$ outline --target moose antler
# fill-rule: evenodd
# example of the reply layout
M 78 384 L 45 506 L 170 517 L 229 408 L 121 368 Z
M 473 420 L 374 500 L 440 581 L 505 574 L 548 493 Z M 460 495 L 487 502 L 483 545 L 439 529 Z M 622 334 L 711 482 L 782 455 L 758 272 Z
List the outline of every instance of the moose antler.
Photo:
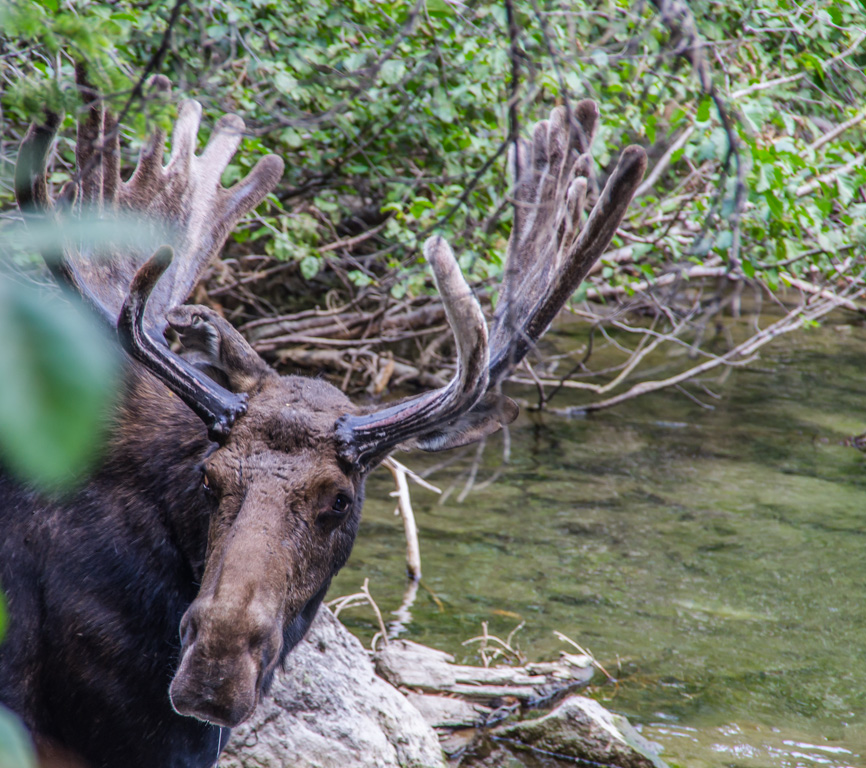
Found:
M 374 461 L 392 448 L 434 428 L 470 410 L 487 390 L 489 357 L 487 326 L 480 306 L 466 282 L 450 247 L 444 239 L 438 236 L 428 239 L 424 248 L 425 256 L 432 269 L 449 324 L 454 334 L 457 348 L 457 368 L 454 378 L 444 387 L 365 416 L 345 416 L 338 424 L 338 437 L 345 449 L 345 456 L 354 463 L 366 464 Z
M 123 346 L 131 355 L 165 383 L 200 417 L 207 427 L 210 439 L 221 443 L 225 441 L 235 420 L 246 411 L 246 393 L 237 394 L 227 390 L 193 367 L 187 361 L 171 352 L 165 345 L 154 340 L 144 327 L 144 317 L 150 294 L 161 277 L 172 263 L 172 250 L 165 247 L 158 250 L 154 255 L 135 275 L 128 295 L 121 309 L 117 325 L 118 336 Z
M 142 151 L 135 170 L 127 183 L 121 180 L 119 158 L 119 132 L 116 118 L 104 109 L 102 99 L 88 83 L 84 69 L 79 64 L 75 73 L 86 108 L 86 117 L 79 122 L 76 150 L 78 179 L 64 195 L 75 194 L 78 213 L 105 218 L 128 212 L 156 226 L 158 236 L 173 247 L 175 256 L 147 303 L 147 326 L 161 333 L 166 312 L 184 302 L 239 220 L 263 200 L 276 185 L 283 171 L 283 160 L 274 154 L 262 157 L 250 173 L 230 188 L 223 188 L 219 180 L 241 142 L 245 122 L 237 115 L 226 115 L 218 121 L 203 154 L 195 155 L 202 106 L 191 99 L 181 104 L 172 137 L 172 150 L 168 164 L 163 166 L 166 138 L 164 130 L 155 131 Z M 149 259 L 152 251 L 99 254 L 95 259 L 88 248 L 76 248 L 63 255 L 63 270 L 81 293 L 89 293 L 112 322 L 116 319 L 136 271 Z M 25 138 L 16 170 L 16 194 L 22 208 L 51 209 L 44 178 L 46 156 L 59 120 L 55 116 L 41 126 L 32 126 Z M 150 93 L 162 97 L 170 91 L 169 80 L 158 75 L 150 83 Z
M 77 214 L 109 218 L 126 211 L 152 224 L 162 241 L 171 243 L 173 249 L 160 249 L 152 259 L 149 252 L 128 248 L 96 254 L 84 243 L 68 250 L 56 261 L 49 259 L 49 266 L 99 310 L 112 325 L 117 325 L 119 337 L 127 351 L 182 398 L 204 421 L 213 440 L 223 441 L 237 416 L 245 411 L 245 395 L 228 391 L 185 360 L 170 351 L 162 337 L 168 314 L 186 300 L 212 259 L 217 255 L 237 222 L 264 199 L 279 181 L 284 161 L 276 155 L 263 156 L 249 174 L 230 188 L 223 188 L 220 179 L 241 141 L 245 123 L 238 115 L 227 115 L 219 120 L 201 156 L 195 154 L 202 107 L 193 100 L 182 102 L 172 137 L 172 151 L 167 165 L 163 166 L 166 138 L 164 131 L 156 130 L 142 151 L 137 166 L 127 183 L 120 176 L 118 120 L 104 109 L 102 100 L 88 83 L 83 66 L 77 66 L 75 75 L 86 106 L 86 117 L 80 121 L 75 151 L 79 172 L 74 184 L 60 195 L 64 202 L 75 197 Z M 60 117 L 50 114 L 44 125 L 31 127 L 23 143 L 15 171 L 16 195 L 22 210 L 50 215 L 55 207 L 48 194 L 45 178 L 46 158 Z M 159 75 L 151 80 L 151 91 L 164 95 L 171 88 L 167 79 Z
M 583 100 L 576 105 L 573 116 L 577 124 L 572 124 L 564 107 L 554 108 L 550 118 L 535 125 L 532 142 L 520 142 L 516 160 L 515 221 L 508 247 L 504 282 L 493 324 L 490 379 L 492 384 L 498 384 L 513 371 L 546 330 L 610 243 L 646 170 L 646 154 L 642 148 L 634 145 L 626 148 L 585 223 L 582 219 L 586 198 L 587 180 L 593 166 L 589 147 L 597 129 L 598 108 L 593 100 Z
M 509 422 L 518 414 L 515 403 L 492 392 L 521 361 L 544 332 L 611 241 L 646 170 L 646 154 L 638 145 L 626 148 L 584 225 L 582 217 L 591 165 L 589 149 L 598 121 L 598 108 L 592 100 L 578 102 L 571 116 L 563 106 L 553 110 L 551 117 L 535 125 L 532 141 L 521 140 L 511 153 L 515 181 L 515 219 L 507 253 L 504 279 L 488 348 L 487 327 L 448 245 L 438 236 L 427 241 L 424 252 L 433 269 L 458 350 L 457 373 L 447 386 L 364 416 L 344 415 L 336 429 L 346 458 L 370 466 L 399 444 L 435 451 L 471 442 Z

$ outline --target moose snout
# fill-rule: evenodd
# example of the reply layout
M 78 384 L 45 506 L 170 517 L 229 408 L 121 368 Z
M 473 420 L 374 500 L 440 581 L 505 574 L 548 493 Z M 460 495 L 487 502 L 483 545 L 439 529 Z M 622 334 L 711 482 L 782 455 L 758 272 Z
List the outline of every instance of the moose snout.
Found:
M 279 625 L 262 611 L 251 606 L 239 611 L 211 600 L 193 604 L 184 616 L 181 625 L 182 646 L 180 663 L 169 689 L 172 705 L 179 714 L 191 716 L 225 727 L 234 727 L 248 718 L 256 708 L 263 679 L 278 657 L 281 640 Z

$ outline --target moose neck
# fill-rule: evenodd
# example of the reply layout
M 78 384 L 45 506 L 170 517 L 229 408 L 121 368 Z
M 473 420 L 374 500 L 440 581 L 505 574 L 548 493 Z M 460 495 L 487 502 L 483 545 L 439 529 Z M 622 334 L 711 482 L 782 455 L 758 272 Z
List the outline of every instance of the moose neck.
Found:
M 113 485 L 130 497 L 129 514 L 148 526 L 155 545 L 172 547 L 188 567 L 191 580 L 198 584 L 203 571 L 207 540 L 208 516 L 201 492 L 201 463 L 213 446 L 201 421 L 159 381 L 137 364 L 132 364 L 127 373 L 124 396 L 118 410 L 107 453 L 108 457 L 100 474 L 100 480 Z M 130 524 L 137 525 L 138 520 L 130 520 Z

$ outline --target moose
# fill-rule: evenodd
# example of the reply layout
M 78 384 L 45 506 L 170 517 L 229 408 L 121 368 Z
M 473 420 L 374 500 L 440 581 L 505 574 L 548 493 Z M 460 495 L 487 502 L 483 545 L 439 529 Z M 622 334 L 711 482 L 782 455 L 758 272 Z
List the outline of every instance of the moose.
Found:
M 626 147 L 600 193 L 589 193 L 590 147 L 600 116 L 594 101 L 558 107 L 512 147 L 514 222 L 490 332 L 482 310 L 442 236 L 428 238 L 424 250 L 456 344 L 456 371 L 447 385 L 383 406 L 357 405 L 323 379 L 277 374 L 224 318 L 210 308 L 184 304 L 240 219 L 257 206 L 280 181 L 284 162 L 274 154 L 263 157 L 246 177 L 227 189 L 220 178 L 240 145 L 245 123 L 235 114 L 221 117 L 201 155 L 196 152 L 202 109 L 194 100 L 180 104 L 166 164 L 166 133 L 154 131 L 127 181 L 121 179 L 118 121 L 80 72 L 78 84 L 85 106 L 77 126 L 75 183 L 60 194 L 67 216 L 86 209 L 108 218 L 122 211 L 164 228 L 164 246 L 151 253 L 123 247 L 96 257 L 70 246 L 48 265 L 56 279 L 72 289 L 114 330 L 125 361 L 123 393 L 111 416 L 110 435 L 100 466 L 69 494 L 58 496 L 38 491 L 3 471 L 0 475 L 0 580 L 8 603 L 9 629 L 0 649 L 0 701 L 21 716 L 42 755 L 60 755 L 78 765 L 168 768 L 212 766 L 234 727 L 250 716 L 282 663 L 305 635 L 335 574 L 347 561 L 359 526 L 366 477 L 395 449 L 439 451 L 477 441 L 515 419 L 518 409 L 500 386 L 535 344 L 610 243 L 646 170 L 646 155 L 639 146 Z M 30 128 L 22 144 L 15 179 L 17 201 L 26 220 L 55 214 L 45 170 L 60 118 L 52 113 Z M 167 95 L 170 83 L 159 75 L 151 86 Z M 165 340 L 170 330 L 179 338 L 180 352 Z

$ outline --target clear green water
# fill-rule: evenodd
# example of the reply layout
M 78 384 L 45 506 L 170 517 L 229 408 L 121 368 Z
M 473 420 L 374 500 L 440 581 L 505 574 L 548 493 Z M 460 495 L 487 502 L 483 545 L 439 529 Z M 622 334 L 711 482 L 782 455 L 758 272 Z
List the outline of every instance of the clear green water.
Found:
M 524 414 L 512 430 L 512 461 L 495 482 L 458 503 L 454 492 L 442 506 L 433 493 L 412 487 L 422 546 L 424 581 L 404 636 L 474 661 L 474 650 L 461 642 L 480 633 L 483 620 L 502 638 L 522 620 L 527 622 L 515 639 L 530 659 L 551 658 L 566 647 L 552 634 L 557 629 L 588 647 L 620 682 L 600 685 L 591 694 L 642 727 L 644 734 L 662 745 L 669 763 L 697 767 L 866 766 L 866 458 L 839 441 L 866 428 L 866 329 L 840 325 L 777 341 L 750 370 L 737 370 L 713 390 L 723 396 L 708 411 L 677 392 L 660 393 L 581 420 Z M 331 597 L 355 591 L 366 577 L 387 621 L 401 601 L 404 584 L 403 530 L 388 497 L 391 476 L 381 471 L 371 480 L 361 533 L 351 561 L 331 591 Z M 373 634 L 372 613 L 356 608 L 341 616 L 364 637 Z M 464 474 L 472 458 L 468 456 L 429 478 L 443 488 Z M 497 445 L 489 446 L 480 479 L 498 466 Z M 407 456 L 405 462 L 418 470 L 444 458 Z

